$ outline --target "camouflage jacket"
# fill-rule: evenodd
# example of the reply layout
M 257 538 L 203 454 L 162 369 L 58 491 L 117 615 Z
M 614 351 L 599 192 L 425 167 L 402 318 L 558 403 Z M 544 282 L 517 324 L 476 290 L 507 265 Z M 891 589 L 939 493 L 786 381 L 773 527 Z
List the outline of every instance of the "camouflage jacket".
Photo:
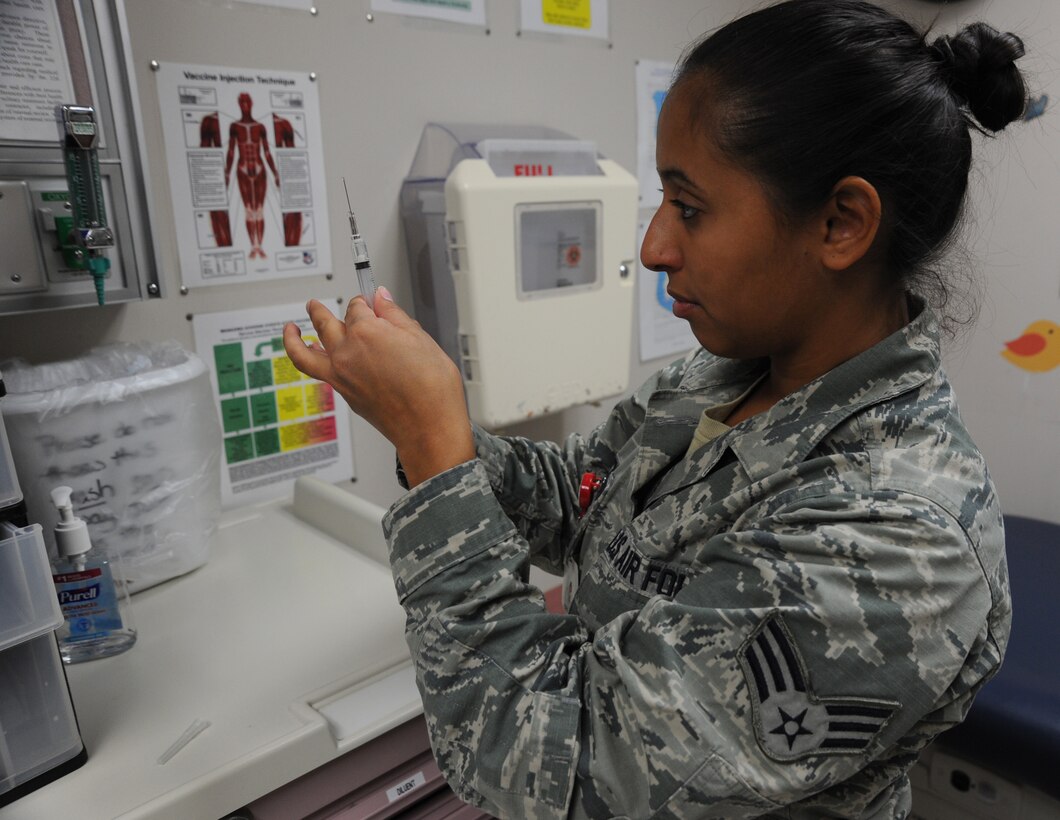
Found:
M 975 692 L 999 667 L 1011 621 L 999 504 L 981 457 L 961 421 L 940 362 L 937 324 L 926 308 L 908 326 L 685 457 L 702 409 L 736 398 L 763 371 L 764 363 L 723 360 L 701 350 L 659 372 L 588 437 L 570 436 L 562 446 L 475 432 L 479 457 L 420 484 L 388 510 L 384 525 L 435 756 L 460 797 L 502 818 L 903 818 L 910 810 L 908 770 L 922 746 L 964 717 Z M 563 575 L 569 615 L 547 614 L 541 592 L 527 583 L 530 561 Z M 579 517 L 578 487 L 585 470 L 608 476 L 585 515 Z

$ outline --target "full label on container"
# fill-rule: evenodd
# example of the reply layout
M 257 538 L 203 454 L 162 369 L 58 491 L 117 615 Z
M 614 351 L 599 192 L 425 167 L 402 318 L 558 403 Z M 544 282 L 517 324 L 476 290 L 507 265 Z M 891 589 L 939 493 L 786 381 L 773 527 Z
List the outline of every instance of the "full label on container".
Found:
M 105 565 L 72 572 L 56 573 L 53 577 L 61 609 L 68 626 L 71 640 L 81 640 L 123 629 L 113 580 L 109 566 Z
M 542 21 L 549 25 L 588 29 L 592 28 L 592 0 L 543 0 L 541 7 L 542 11 Z

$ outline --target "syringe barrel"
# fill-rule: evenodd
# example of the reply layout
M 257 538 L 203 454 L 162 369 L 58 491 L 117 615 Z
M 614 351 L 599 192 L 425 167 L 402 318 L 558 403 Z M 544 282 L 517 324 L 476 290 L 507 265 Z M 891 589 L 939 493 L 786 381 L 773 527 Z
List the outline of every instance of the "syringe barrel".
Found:
M 369 307 L 374 310 L 374 301 L 376 286 L 373 271 L 368 263 L 364 262 L 355 265 L 359 288 Z

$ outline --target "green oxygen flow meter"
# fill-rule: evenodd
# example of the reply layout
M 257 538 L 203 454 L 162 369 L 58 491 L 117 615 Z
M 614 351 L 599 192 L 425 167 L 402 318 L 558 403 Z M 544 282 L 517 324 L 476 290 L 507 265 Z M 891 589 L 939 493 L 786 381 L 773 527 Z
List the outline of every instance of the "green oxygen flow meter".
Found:
M 82 265 L 93 277 L 98 303 L 103 306 L 105 279 L 111 263 L 104 250 L 114 245 L 114 235 L 107 223 L 97 151 L 98 131 L 94 108 L 85 106 L 61 105 L 59 109 L 63 155 L 73 219 L 69 236 L 60 238 L 60 245 L 73 246 L 74 254 Z

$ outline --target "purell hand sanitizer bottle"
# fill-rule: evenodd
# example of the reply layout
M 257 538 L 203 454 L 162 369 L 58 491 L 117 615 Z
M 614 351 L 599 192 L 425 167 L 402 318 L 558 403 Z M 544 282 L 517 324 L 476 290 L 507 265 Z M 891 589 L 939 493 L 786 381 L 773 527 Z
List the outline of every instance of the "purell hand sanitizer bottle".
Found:
M 114 573 L 114 566 L 103 553 L 92 548 L 86 523 L 73 514 L 70 487 L 62 486 L 54 489 L 51 496 L 61 518 L 53 531 L 59 556 L 53 561 L 53 579 L 65 622 L 57 633 L 62 660 L 68 664 L 114 655 L 129 649 L 136 642 L 136 633 L 129 619 L 129 593 L 123 577 Z

